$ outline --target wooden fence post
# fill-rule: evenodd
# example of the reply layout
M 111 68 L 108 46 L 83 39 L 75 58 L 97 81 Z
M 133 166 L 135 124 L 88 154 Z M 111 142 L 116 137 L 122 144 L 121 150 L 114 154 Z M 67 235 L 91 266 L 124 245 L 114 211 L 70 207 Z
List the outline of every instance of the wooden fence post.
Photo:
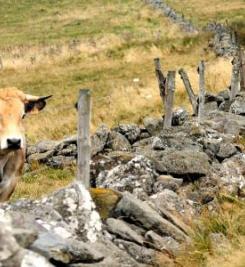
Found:
M 190 102 L 192 106 L 193 114 L 196 115 L 197 115 L 197 97 L 194 93 L 190 82 L 187 74 L 184 69 L 181 68 L 179 71 L 179 75 L 180 75 L 183 82 L 189 98 Z
M 168 128 L 172 126 L 172 115 L 174 95 L 175 87 L 175 80 L 176 72 L 174 71 L 169 71 L 167 75 L 166 84 L 166 88 L 165 107 L 165 111 L 164 124 L 164 128 Z
M 198 114 L 198 122 L 200 123 L 202 121 L 205 114 L 204 113 L 205 95 L 205 66 L 204 61 L 201 61 L 198 66 L 199 80 L 199 97 Z
M 160 93 L 161 98 L 164 105 L 164 100 L 166 92 L 166 78 L 165 78 L 163 73 L 161 69 L 160 59 L 158 58 L 156 58 L 154 59 L 155 71 L 158 82 Z
M 0 57 L 0 70 L 4 69 L 3 68 L 3 61 L 1 55 Z
M 77 146 L 78 154 L 77 163 L 78 167 L 77 172 L 77 180 L 83 182 L 83 183 L 87 189 L 90 187 L 90 163 L 91 155 L 90 132 L 90 119 L 91 103 L 91 99 L 90 90 L 86 89 L 84 89 L 79 91 L 78 110 L 78 129 Z
M 245 91 L 245 53 L 243 49 L 241 48 L 240 47 L 239 53 L 240 69 L 240 89 L 241 91 Z
M 239 90 L 239 73 L 240 65 L 239 58 L 236 56 L 235 56 L 232 62 L 233 65 L 232 70 L 231 85 L 230 100 L 233 100 L 237 94 Z

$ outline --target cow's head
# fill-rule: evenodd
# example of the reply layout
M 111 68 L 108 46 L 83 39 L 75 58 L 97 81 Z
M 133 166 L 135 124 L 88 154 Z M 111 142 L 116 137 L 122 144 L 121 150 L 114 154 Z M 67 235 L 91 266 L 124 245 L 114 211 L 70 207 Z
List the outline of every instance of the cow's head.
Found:
M 46 99 L 50 98 L 51 96 L 42 97 L 29 95 L 23 93 L 15 88 L 9 88 L 0 90 L 0 151 L 16 150 L 24 147 L 25 139 L 24 134 L 24 130 L 23 126 L 22 121 L 27 114 L 33 114 L 37 113 L 41 110 L 46 106 Z

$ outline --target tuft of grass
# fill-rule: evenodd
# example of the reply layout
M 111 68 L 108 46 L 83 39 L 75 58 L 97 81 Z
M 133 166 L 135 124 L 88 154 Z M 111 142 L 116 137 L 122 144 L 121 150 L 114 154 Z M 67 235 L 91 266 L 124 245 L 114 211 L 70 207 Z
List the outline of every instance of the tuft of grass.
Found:
M 180 256 L 177 260 L 183 266 L 194 266 L 198 267 L 203 266 L 216 266 L 207 264 L 212 263 L 212 259 L 216 257 L 224 257 L 227 253 L 227 251 L 220 252 L 217 247 L 214 247 L 210 235 L 213 233 L 219 233 L 223 234 L 231 245 L 230 250 L 231 248 L 234 250 L 238 249 L 242 246 L 245 235 L 245 207 L 243 202 L 236 200 L 224 197 L 219 198 L 220 205 L 219 210 L 215 212 L 211 212 L 205 211 L 202 215 L 200 219 L 194 226 L 194 233 L 192 237 L 192 243 Z

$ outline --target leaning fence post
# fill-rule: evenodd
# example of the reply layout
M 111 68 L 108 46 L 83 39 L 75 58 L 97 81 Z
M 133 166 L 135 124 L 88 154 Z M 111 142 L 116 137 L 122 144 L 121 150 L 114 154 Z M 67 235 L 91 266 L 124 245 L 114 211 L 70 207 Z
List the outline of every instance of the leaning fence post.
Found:
M 78 110 L 78 128 L 77 147 L 78 151 L 77 166 L 78 164 L 77 173 L 77 180 L 83 182 L 86 188 L 90 188 L 90 160 L 91 156 L 90 133 L 90 117 L 91 101 L 90 90 L 86 89 L 84 89 L 79 91 Z
M 240 89 L 241 91 L 245 91 L 245 54 L 243 49 L 241 48 L 240 47 L 239 53 L 240 69 Z
M 1 55 L 0 57 L 0 70 L 4 69 L 3 68 L 3 61 Z
M 201 61 L 198 66 L 199 80 L 199 97 L 198 114 L 198 121 L 199 123 L 203 120 L 204 114 L 205 95 L 205 66 L 204 61 Z
M 158 82 L 160 93 L 161 98 L 164 105 L 165 92 L 166 90 L 166 78 L 165 78 L 163 73 L 161 69 L 160 59 L 158 58 L 156 58 L 154 59 L 155 71 Z
M 240 70 L 239 58 L 236 56 L 235 56 L 232 62 L 233 65 L 232 70 L 231 85 L 230 100 L 233 100 L 237 94 L 239 90 L 239 68 Z
M 167 75 L 166 84 L 166 88 L 165 107 L 165 111 L 164 124 L 164 128 L 166 128 L 171 127 L 172 123 L 173 102 L 174 98 L 175 84 L 175 78 L 176 72 L 174 71 L 169 71 Z
M 197 115 L 197 98 L 193 91 L 192 87 L 187 74 L 184 69 L 181 68 L 179 71 L 179 75 L 180 75 L 183 82 L 188 95 L 190 101 L 192 106 L 193 114 L 196 115 Z

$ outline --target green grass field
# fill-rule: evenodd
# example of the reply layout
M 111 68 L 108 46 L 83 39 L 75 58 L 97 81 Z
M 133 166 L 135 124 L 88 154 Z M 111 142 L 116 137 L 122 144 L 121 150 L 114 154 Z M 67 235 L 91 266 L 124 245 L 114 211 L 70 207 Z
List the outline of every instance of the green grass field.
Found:
M 77 117 L 74 107 L 80 88 L 88 88 L 92 90 L 93 102 L 91 131 L 93 131 L 102 123 L 114 126 L 121 122 L 133 122 L 140 123 L 145 116 L 152 115 L 161 115 L 163 109 L 154 72 L 153 61 L 154 57 L 160 57 L 165 71 L 170 70 L 177 70 L 182 67 L 187 70 L 195 91 L 198 86 L 198 77 L 196 71 L 196 66 L 201 59 L 206 59 L 207 75 L 206 81 L 208 90 L 215 92 L 223 89 L 230 84 L 231 65 L 229 59 L 217 59 L 213 53 L 207 49 L 210 34 L 190 35 L 182 31 L 159 13 L 139 0 L 89 0 L 62 0 L 58 1 L 50 0 L 0 0 L 0 53 L 3 63 L 3 68 L 0 72 L 0 87 L 14 86 L 26 92 L 39 95 L 54 94 L 53 98 L 49 101 L 46 109 L 36 116 L 26 118 L 27 139 L 31 143 L 46 139 L 59 139 L 75 133 Z M 213 1 L 201 0 L 166 0 L 169 4 L 181 12 L 195 24 L 200 27 L 213 20 L 227 23 L 239 31 L 243 40 L 244 32 L 245 0 L 217 0 Z M 35 198 L 68 184 L 73 178 L 75 174 L 75 167 L 63 170 L 56 170 L 37 165 L 30 172 L 24 174 L 13 197 L 15 199 L 22 197 Z M 175 105 L 190 108 L 181 80 L 177 76 Z M 212 254 L 208 243 L 202 243 L 207 231 L 211 231 L 211 225 L 215 221 L 211 221 L 203 231 L 199 232 L 200 239 L 195 241 L 197 253 L 205 253 L 203 248 Z M 195 255 L 190 255 L 189 261 L 193 259 L 193 267 L 198 260 Z M 231 234 L 233 229 L 229 228 L 226 233 Z M 238 253 L 239 257 L 244 258 L 243 253 Z M 218 266 L 227 266 L 221 262 Z M 240 219 L 236 223 L 241 224 Z

